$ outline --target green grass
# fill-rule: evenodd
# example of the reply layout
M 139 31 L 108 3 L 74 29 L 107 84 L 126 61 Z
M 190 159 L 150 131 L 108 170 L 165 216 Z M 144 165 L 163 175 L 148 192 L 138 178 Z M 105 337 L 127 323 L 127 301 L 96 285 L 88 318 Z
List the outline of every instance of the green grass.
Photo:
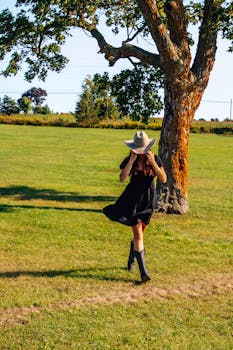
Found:
M 37 317 L 31 322 L 27 323 L 23 326 L 4 331 L 6 342 L 2 349 L 76 349 L 84 350 L 109 349 L 113 350 L 122 349 L 145 349 L 150 350 L 165 349 L 180 350 L 199 349 L 203 350 L 212 349 L 232 349 L 231 339 L 232 335 L 232 321 L 229 316 L 231 311 L 229 305 L 231 301 L 227 298 L 215 297 L 196 301 L 191 304 L 189 300 L 174 300 L 167 302 L 147 303 L 143 302 L 135 306 L 125 305 L 127 306 L 115 305 L 111 307 L 102 305 L 98 306 L 86 307 L 80 310 L 74 309 L 56 312 L 46 312 L 43 317 Z M 221 306 L 221 316 L 218 315 Z
M 190 137 L 190 156 L 189 189 L 190 211 L 186 216 L 170 216 L 155 214 L 145 234 L 148 268 L 153 280 L 145 286 L 137 286 L 134 282 L 139 279 L 138 270 L 131 275 L 124 269 L 131 237 L 130 228 L 111 222 L 102 215 L 102 208 L 116 198 L 126 185 L 119 182 L 119 163 L 128 153 L 122 140 L 131 138 L 134 132 L 130 130 L 76 129 L 0 125 L 0 163 L 1 167 L 0 188 L 1 199 L 0 208 L 0 349 L 194 349 L 233 349 L 232 331 L 233 319 L 232 289 L 227 278 L 232 277 L 233 254 L 233 228 L 232 137 L 194 134 Z M 158 296 L 157 288 L 169 292 L 163 299 Z M 215 292 L 208 286 L 220 283 L 223 288 L 216 288 Z M 34 307 L 38 312 L 23 312 L 28 307 Z M 198 289 L 198 296 L 193 295 L 192 286 Z M 156 132 L 148 131 L 149 136 L 160 135 Z M 202 287 L 210 293 L 201 294 Z M 1 317 L 7 319 L 1 326 Z

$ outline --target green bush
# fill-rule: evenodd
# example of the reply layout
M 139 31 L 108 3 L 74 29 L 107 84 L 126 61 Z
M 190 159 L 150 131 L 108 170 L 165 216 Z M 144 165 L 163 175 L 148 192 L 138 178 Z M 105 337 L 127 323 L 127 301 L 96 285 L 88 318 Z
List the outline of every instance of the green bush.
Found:
M 125 119 L 107 119 L 96 121 L 95 122 L 87 119 L 80 122 L 77 122 L 74 115 L 70 113 L 71 114 L 57 114 L 39 115 L 41 114 L 33 115 L 23 115 L 17 114 L 9 116 L 5 115 L 0 115 L 0 124 L 30 125 L 37 126 L 46 126 L 69 127 L 92 128 L 124 129 L 134 129 L 155 130 L 160 131 L 162 127 L 162 118 L 158 118 L 150 119 L 149 123 L 144 123 L 140 121 L 132 121 L 129 117 L 125 117 Z M 229 121 L 218 122 L 216 121 L 203 121 L 205 120 L 198 121 L 194 120 L 191 127 L 190 132 L 193 133 L 210 133 L 226 135 L 233 135 L 233 122 Z
M 233 123 L 230 121 L 203 121 L 205 120 L 198 121 L 194 120 L 191 127 L 190 132 L 193 133 L 212 133 L 217 134 L 232 135 L 233 133 Z
M 14 115 L 8 116 L 4 115 L 0 115 L 0 124 L 7 124 L 22 125 L 43 126 L 50 126 L 71 127 L 77 127 L 77 125 L 74 116 L 70 114 L 58 115 L 60 114 L 36 115 L 19 115 Z

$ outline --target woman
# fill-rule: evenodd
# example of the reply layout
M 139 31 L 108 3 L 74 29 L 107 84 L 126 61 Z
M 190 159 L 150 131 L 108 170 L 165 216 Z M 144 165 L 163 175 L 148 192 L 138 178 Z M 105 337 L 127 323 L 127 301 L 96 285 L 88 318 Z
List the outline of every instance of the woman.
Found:
M 121 182 L 125 181 L 128 176 L 130 176 L 130 182 L 117 200 L 115 204 L 106 206 L 103 210 L 104 214 L 110 219 L 125 225 L 132 227 L 133 236 L 133 240 L 131 241 L 130 250 L 128 261 L 128 270 L 132 271 L 134 264 L 135 257 L 136 257 L 140 272 L 142 283 L 151 280 L 146 268 L 145 253 L 143 239 L 143 235 L 147 225 L 149 224 L 150 220 L 156 206 L 156 195 L 153 180 L 156 175 L 162 183 L 166 183 L 167 177 L 160 159 L 150 150 L 156 139 L 150 139 L 144 131 L 136 132 L 133 140 L 124 141 L 131 150 L 130 155 L 121 163 L 120 168 L 121 169 L 120 178 Z

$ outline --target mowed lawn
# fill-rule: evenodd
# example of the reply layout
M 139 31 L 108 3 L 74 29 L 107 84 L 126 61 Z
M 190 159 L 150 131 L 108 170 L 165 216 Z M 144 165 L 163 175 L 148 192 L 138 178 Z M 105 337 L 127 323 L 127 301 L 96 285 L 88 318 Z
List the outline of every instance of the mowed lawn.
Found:
M 140 280 L 138 269 L 131 273 L 125 270 L 131 236 L 130 228 L 110 221 L 102 214 L 102 208 L 116 199 L 127 183 L 119 183 L 119 163 L 129 153 L 123 141 L 133 137 L 135 130 L 81 129 L 0 125 L 0 196 L 0 349 L 56 349 L 95 350 L 110 349 L 229 350 L 233 348 L 233 138 L 224 136 L 191 134 L 189 150 L 189 190 L 190 212 L 183 216 L 155 214 L 145 234 L 145 243 L 148 267 L 152 280 L 143 286 L 134 282 Z M 149 136 L 160 137 L 158 132 L 148 131 Z M 157 153 L 157 145 L 153 148 Z

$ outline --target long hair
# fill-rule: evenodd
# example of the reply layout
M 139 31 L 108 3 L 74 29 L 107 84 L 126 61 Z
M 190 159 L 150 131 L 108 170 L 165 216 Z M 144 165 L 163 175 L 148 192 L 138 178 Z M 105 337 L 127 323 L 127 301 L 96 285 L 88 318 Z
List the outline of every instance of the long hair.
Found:
M 155 172 L 152 167 L 146 155 L 145 156 L 143 159 L 143 170 L 144 176 L 155 176 Z M 137 170 L 137 166 L 138 158 L 137 158 L 134 163 L 131 170 L 131 175 L 132 175 L 136 174 Z

